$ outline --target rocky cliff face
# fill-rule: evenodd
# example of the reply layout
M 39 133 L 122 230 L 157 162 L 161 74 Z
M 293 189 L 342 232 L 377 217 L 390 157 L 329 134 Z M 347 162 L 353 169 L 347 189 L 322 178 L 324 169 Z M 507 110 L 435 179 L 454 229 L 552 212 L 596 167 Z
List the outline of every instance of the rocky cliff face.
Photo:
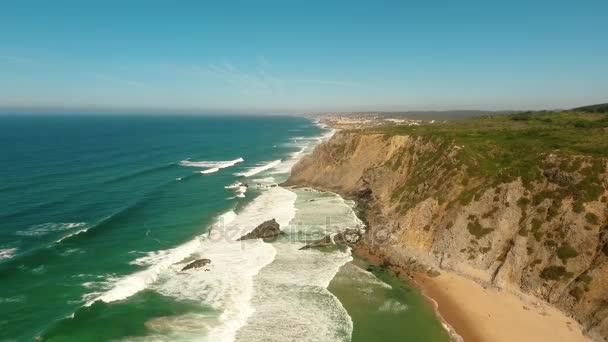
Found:
M 314 187 L 335 192 L 357 201 L 368 227 L 363 240 L 370 252 L 382 257 L 386 262 L 404 266 L 415 265 L 450 270 L 493 285 L 532 294 L 555 305 L 580 321 L 591 336 L 599 340 L 608 336 L 608 193 L 607 160 L 582 156 L 567 157 L 550 154 L 539 156 L 539 163 L 534 166 L 540 177 L 524 183 L 521 179 L 481 176 L 475 172 L 475 163 L 465 165 L 459 161 L 462 147 L 443 139 L 350 132 L 339 132 L 329 141 L 301 160 L 293 169 L 288 184 Z

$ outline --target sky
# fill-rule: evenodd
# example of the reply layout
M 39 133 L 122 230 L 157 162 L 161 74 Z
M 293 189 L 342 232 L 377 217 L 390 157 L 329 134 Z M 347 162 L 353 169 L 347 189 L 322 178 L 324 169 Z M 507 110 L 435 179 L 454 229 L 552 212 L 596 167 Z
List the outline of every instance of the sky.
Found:
M 123 1 L 1 0 L 0 5 L 0 108 L 228 112 L 304 112 L 337 111 L 482 109 L 486 110 L 567 108 L 608 101 L 608 1 L 600 0 L 406 1 L 257 0 L 143 1 Z

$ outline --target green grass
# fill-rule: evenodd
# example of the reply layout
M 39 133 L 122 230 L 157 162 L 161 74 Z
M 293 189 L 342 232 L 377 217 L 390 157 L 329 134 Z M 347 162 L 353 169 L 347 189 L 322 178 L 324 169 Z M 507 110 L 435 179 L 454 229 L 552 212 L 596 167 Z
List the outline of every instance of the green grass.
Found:
M 413 166 L 412 176 L 393 194 L 395 198 L 402 198 L 402 192 L 414 192 L 423 181 L 428 181 L 429 172 L 442 173 L 442 179 L 456 174 L 455 169 L 462 173 L 462 183 L 464 189 L 457 201 L 463 206 L 473 201 L 487 186 L 510 182 L 520 178 L 527 189 L 535 181 L 547 179 L 560 187 L 558 191 L 547 191 L 537 194 L 531 199 L 522 200 L 519 205 L 538 205 L 547 199 L 554 200 L 556 205 L 569 196 L 574 199 L 573 208 L 576 212 L 583 212 L 585 203 L 599 199 L 605 190 L 598 176 L 605 171 L 605 160 L 608 156 L 608 113 L 571 112 L 533 112 L 487 116 L 455 121 L 417 126 L 387 126 L 366 130 L 370 132 L 418 137 L 424 142 L 435 144 L 435 150 L 419 154 Z M 553 178 L 543 173 L 550 169 L 558 169 L 562 173 Z M 570 178 L 575 171 L 582 180 L 573 185 Z M 547 157 L 551 154 L 558 156 L 556 164 L 550 165 Z M 390 165 L 393 169 L 398 168 L 401 157 Z M 409 197 L 406 202 L 415 202 L 420 199 Z M 412 203 L 407 203 L 404 209 L 411 207 Z M 549 211 L 548 219 L 552 218 Z
M 539 153 L 558 151 L 563 154 L 576 155 L 589 155 L 599 157 L 608 157 L 608 136 L 606 132 L 608 125 L 608 114 L 573 112 L 530 112 L 521 114 L 488 116 L 444 123 L 415 126 L 390 126 L 379 129 L 385 133 L 403 135 L 443 137 L 454 141 L 457 145 L 462 146 L 461 162 L 475 168 L 479 174 L 500 174 L 506 177 L 520 176 L 526 179 L 537 177 L 536 158 Z

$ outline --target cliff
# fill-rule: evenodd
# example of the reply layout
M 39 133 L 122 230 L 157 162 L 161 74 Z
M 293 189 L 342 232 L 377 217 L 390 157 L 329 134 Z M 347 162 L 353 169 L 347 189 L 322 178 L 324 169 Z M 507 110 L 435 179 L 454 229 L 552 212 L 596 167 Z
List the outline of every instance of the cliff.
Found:
M 487 284 L 531 294 L 556 306 L 579 321 L 589 335 L 598 340 L 608 337 L 608 258 L 607 159 L 600 155 L 550 148 L 536 148 L 538 142 L 531 138 L 531 145 L 511 145 L 510 139 L 479 142 L 477 129 L 474 135 L 466 134 L 466 140 L 445 133 L 423 134 L 419 131 L 403 132 L 341 131 L 301 160 L 293 169 L 287 185 L 309 186 L 338 193 L 357 201 L 361 216 L 369 226 L 363 238 L 363 247 L 390 264 L 425 269 L 450 270 Z M 518 119 L 510 118 L 519 126 Z

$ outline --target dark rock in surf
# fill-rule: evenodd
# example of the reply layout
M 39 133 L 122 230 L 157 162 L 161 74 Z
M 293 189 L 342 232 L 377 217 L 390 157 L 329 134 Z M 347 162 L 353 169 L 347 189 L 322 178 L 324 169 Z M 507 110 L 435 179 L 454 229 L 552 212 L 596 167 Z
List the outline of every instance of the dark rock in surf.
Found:
M 199 259 L 190 263 L 184 267 L 183 266 L 182 271 L 183 271 L 190 269 L 199 268 L 203 267 L 208 264 L 212 262 L 211 261 L 210 259 Z
M 343 245 L 352 246 L 359 242 L 361 238 L 361 231 L 358 229 L 347 229 L 335 234 L 330 234 L 319 240 L 315 241 L 300 248 L 300 250 L 305 250 L 305 249 L 325 247 L 333 245 Z
M 326 235 L 326 236 L 319 240 L 311 242 L 311 243 L 304 246 L 299 249 L 301 250 L 324 247 L 330 246 L 335 244 L 334 243 L 331 237 L 331 235 Z
M 275 218 L 264 222 L 256 227 L 253 231 L 243 236 L 236 241 L 252 239 L 258 239 L 260 238 L 267 242 L 274 241 L 280 235 L 284 234 L 280 229 L 280 225 L 276 222 Z

